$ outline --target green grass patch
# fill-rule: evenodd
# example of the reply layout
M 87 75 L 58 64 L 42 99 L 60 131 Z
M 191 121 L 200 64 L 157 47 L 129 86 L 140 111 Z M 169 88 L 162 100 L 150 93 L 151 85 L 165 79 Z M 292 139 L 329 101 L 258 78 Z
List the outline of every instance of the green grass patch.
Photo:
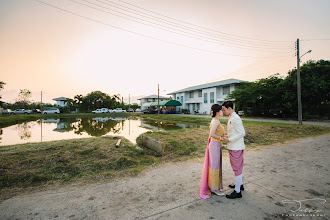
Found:
M 310 137 L 330 133 L 330 128 L 325 126 L 303 125 L 267 122 L 243 121 L 246 133 L 245 139 L 245 143 L 247 147 L 247 150 L 252 149 L 258 146 L 264 146 L 291 141 L 296 139 Z M 146 133 L 146 135 L 162 143 L 165 147 L 165 157 L 172 159 L 199 157 L 204 155 L 208 139 L 209 131 L 208 126 L 198 128 L 185 129 L 177 130 L 172 130 L 164 132 L 158 132 Z M 158 120 L 176 122 L 182 122 L 196 124 L 208 125 L 212 118 L 202 118 L 182 116 L 152 115 L 147 116 L 143 116 L 151 120 Z M 221 120 L 222 125 L 225 127 L 225 134 L 226 132 L 226 126 L 227 120 Z M 227 143 L 223 143 L 225 151 Z

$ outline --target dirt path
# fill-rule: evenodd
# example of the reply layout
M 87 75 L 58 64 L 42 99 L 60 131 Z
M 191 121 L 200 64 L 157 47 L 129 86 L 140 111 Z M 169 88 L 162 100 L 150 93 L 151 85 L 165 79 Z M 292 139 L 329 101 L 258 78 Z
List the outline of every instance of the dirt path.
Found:
M 330 192 L 329 165 L 330 135 L 324 135 L 314 138 L 310 138 L 283 145 L 274 146 L 260 151 L 248 151 L 245 155 L 245 165 L 243 173 L 243 181 L 245 188 L 242 199 L 230 200 L 224 197 L 213 196 L 207 200 L 200 199 L 198 194 L 203 163 L 201 159 L 187 162 L 171 163 L 157 167 L 137 177 L 104 183 L 81 186 L 69 186 L 55 190 L 50 190 L 12 198 L 4 201 L 0 205 L 0 219 L 137 219 L 272 219 L 301 219 L 293 215 L 303 214 L 309 215 L 318 211 L 319 217 L 308 216 L 304 219 L 327 219 L 330 214 L 329 198 Z M 224 155 L 223 173 L 225 190 L 229 193 L 233 190 L 228 190 L 227 185 L 234 181 L 234 175 L 229 164 L 228 155 Z M 282 200 L 304 200 L 311 199 L 313 200 L 303 201 L 301 211 L 293 212 L 299 208 L 298 202 L 289 203 L 283 203 Z

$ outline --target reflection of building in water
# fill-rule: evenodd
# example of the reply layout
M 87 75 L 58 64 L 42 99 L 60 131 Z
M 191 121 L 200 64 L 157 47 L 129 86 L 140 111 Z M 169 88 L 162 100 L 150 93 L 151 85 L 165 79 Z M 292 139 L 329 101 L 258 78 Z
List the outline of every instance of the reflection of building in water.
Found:
M 73 130 L 74 130 L 78 127 L 79 123 L 79 119 L 77 122 L 77 119 L 72 119 L 62 118 L 58 119 L 46 118 L 48 119 L 43 119 L 43 123 L 56 123 L 56 129 L 55 127 L 54 131 L 59 132 L 67 132 Z
M 126 118 L 118 117 L 114 118 L 112 118 L 110 119 L 118 122 L 121 122 L 126 120 Z
M 47 118 L 42 120 L 44 124 L 45 123 L 59 123 L 60 121 L 60 119 Z

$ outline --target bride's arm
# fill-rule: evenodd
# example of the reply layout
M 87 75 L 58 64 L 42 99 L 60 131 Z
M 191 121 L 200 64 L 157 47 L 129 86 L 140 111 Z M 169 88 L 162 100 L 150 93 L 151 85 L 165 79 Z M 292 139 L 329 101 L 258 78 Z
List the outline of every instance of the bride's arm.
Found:
M 210 135 L 209 136 L 219 140 L 220 138 L 221 137 L 215 134 L 217 128 L 219 124 L 212 122 L 210 131 Z

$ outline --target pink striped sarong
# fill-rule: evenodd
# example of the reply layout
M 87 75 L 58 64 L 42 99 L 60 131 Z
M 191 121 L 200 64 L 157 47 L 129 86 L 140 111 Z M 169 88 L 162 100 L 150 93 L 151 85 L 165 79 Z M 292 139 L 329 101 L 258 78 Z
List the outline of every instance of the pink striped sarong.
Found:
M 205 155 L 204 165 L 201 183 L 200 192 L 200 197 L 204 199 L 210 198 L 211 196 L 211 190 L 213 191 L 217 191 L 221 189 L 223 189 L 222 180 L 222 156 L 221 143 L 216 141 L 211 140 L 209 139 L 206 150 Z
M 228 150 L 230 157 L 230 163 L 233 170 L 235 174 L 235 176 L 242 174 L 244 162 L 244 150 Z

